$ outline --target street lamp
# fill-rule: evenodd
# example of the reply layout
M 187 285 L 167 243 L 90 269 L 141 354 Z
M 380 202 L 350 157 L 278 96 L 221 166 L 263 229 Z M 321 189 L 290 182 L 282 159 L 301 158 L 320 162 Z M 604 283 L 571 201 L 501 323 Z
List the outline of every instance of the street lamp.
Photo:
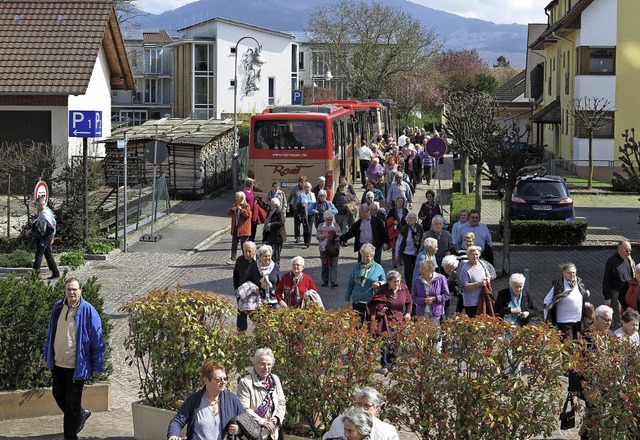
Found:
M 320 63 L 324 64 L 327 68 L 325 72 L 323 77 L 325 81 L 330 81 L 333 77 L 330 67 L 328 63 L 324 61 L 317 61 Z M 312 99 L 311 103 L 315 101 L 315 89 L 317 85 L 314 80 L 313 82 L 312 80 Z
M 237 73 L 238 55 L 238 47 L 241 42 L 246 39 L 251 39 L 257 44 L 257 48 L 253 53 L 251 63 L 257 66 L 262 66 L 266 61 L 262 53 L 262 45 L 254 37 L 244 36 L 238 40 L 235 46 L 234 80 L 234 106 L 233 110 L 234 118 L 234 146 L 232 158 L 232 170 L 233 188 L 234 192 L 238 190 L 239 165 L 238 164 L 239 156 L 238 139 L 237 116 L 237 87 L 238 77 Z

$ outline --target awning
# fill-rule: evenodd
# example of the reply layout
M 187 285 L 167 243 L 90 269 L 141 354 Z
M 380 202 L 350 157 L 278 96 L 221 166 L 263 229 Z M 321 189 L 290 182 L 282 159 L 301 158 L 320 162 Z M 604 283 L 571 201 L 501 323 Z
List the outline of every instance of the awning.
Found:
M 544 107 L 543 109 L 536 113 L 531 117 L 531 121 L 535 123 L 544 124 L 561 124 L 561 118 L 560 99 L 556 98 L 553 102 Z

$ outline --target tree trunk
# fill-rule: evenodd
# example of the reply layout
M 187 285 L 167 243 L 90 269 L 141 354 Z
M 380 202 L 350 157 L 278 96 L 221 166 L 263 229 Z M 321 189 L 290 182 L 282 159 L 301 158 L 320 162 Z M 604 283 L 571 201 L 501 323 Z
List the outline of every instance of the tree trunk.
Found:
M 475 191 L 476 197 L 475 208 L 481 212 L 482 212 L 482 173 L 483 163 L 478 163 L 476 166 L 475 187 Z
M 511 233 L 511 215 L 510 210 L 512 203 L 511 196 L 512 198 L 513 189 L 510 185 L 506 185 L 505 188 L 504 204 L 503 223 L 503 236 L 502 241 L 503 245 L 502 258 L 502 275 L 510 275 L 510 255 Z
M 469 193 L 468 188 L 468 180 L 469 156 L 465 153 L 461 153 L 461 167 L 460 188 L 460 192 L 465 195 Z
M 594 164 L 593 155 L 593 132 L 591 129 L 589 132 L 589 148 L 588 152 L 589 156 L 589 160 L 588 183 L 588 187 L 586 187 L 590 190 L 592 189 L 593 181 Z

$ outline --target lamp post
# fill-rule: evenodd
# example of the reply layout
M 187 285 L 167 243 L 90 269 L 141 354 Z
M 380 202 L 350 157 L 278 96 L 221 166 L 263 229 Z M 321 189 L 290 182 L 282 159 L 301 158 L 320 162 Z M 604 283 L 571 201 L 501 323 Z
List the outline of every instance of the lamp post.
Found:
M 325 81 L 330 81 L 333 77 L 330 67 L 328 63 L 324 61 L 318 61 L 318 63 L 320 63 L 324 64 L 327 68 L 325 72 L 323 77 Z M 312 80 L 312 99 L 311 103 L 315 101 L 315 89 L 317 85 L 314 80 L 313 82 Z
M 234 105 L 233 109 L 234 119 L 234 139 L 233 137 L 234 146 L 232 158 L 232 170 L 233 188 L 234 192 L 238 190 L 239 164 L 238 165 L 239 156 L 238 139 L 237 116 L 237 85 L 238 77 L 237 73 L 238 55 L 238 47 L 241 42 L 246 39 L 251 39 L 258 45 L 252 56 L 252 64 L 259 66 L 263 65 L 266 61 L 262 53 L 262 46 L 254 37 L 244 36 L 238 40 L 235 46 L 234 80 Z

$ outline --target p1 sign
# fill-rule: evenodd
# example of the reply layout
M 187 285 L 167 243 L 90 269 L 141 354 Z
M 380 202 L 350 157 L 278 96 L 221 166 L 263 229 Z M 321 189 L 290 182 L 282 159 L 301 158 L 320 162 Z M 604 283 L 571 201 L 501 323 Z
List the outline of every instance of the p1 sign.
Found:
M 78 137 L 82 138 L 97 137 L 102 137 L 102 111 L 77 111 L 69 110 L 69 137 Z

